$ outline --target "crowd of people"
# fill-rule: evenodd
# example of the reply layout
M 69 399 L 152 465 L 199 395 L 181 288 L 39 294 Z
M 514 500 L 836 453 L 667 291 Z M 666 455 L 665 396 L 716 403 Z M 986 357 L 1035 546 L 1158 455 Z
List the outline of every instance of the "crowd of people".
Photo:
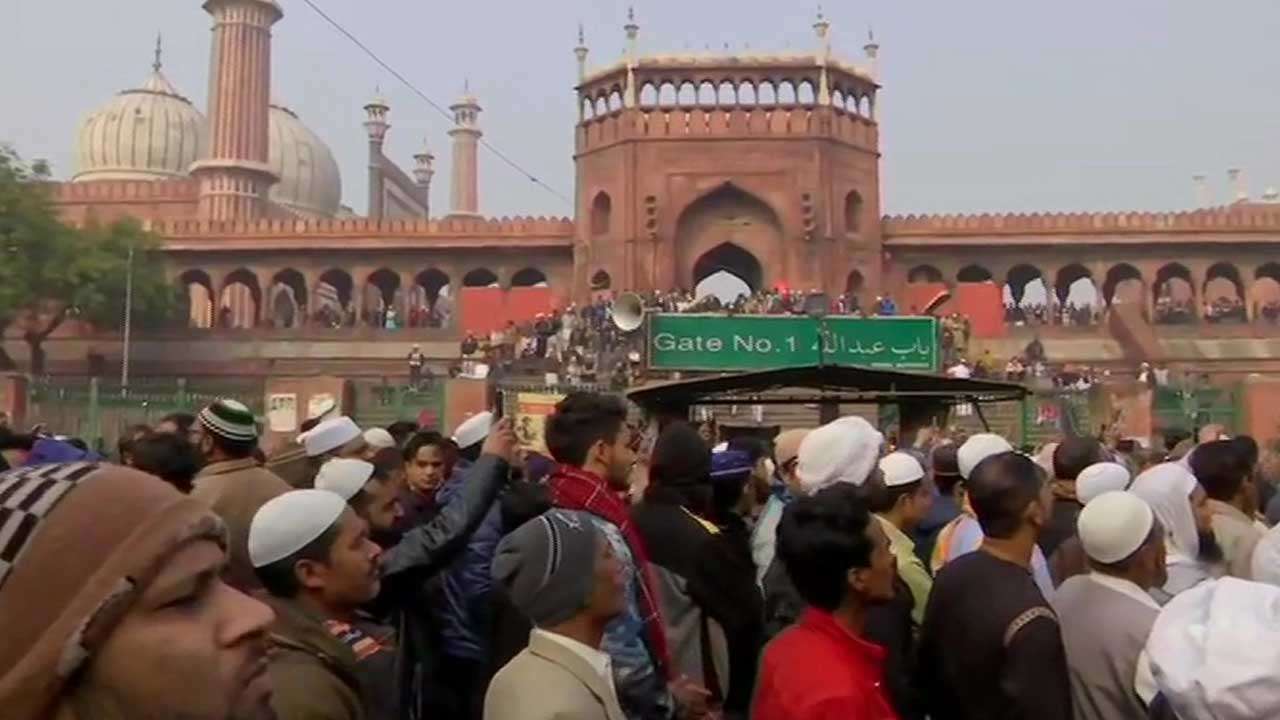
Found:
M 545 424 L 546 455 L 518 447 L 510 422 L 481 412 L 445 434 L 406 423 L 362 429 L 348 416 L 310 418 L 296 439 L 264 457 L 254 415 L 229 399 L 126 434 L 115 465 L 64 438 L 0 431 L 0 520 L 0 703 L 7 717 L 41 720 L 179 717 L 198 720 L 469 718 L 479 720 L 755 718 L 762 720 L 1180 719 L 1276 717 L 1280 710 L 1280 526 L 1280 501 L 1256 442 L 1210 427 L 1159 452 L 1073 435 L 1025 455 L 997 434 L 949 437 L 927 428 L 900 448 L 857 415 L 766 437 L 717 438 L 714 423 L 638 421 L 617 396 L 580 392 L 564 397 Z
M 613 297 L 604 293 L 591 302 L 537 315 L 532 320 L 520 323 L 510 321 L 486 335 L 468 331 L 462 339 L 460 372 L 470 376 L 477 366 L 527 373 L 554 373 L 558 380 L 572 386 L 597 384 L 620 389 L 631 385 L 638 376 L 643 349 L 641 335 L 622 332 L 612 320 Z M 639 293 L 644 312 L 767 315 L 802 315 L 813 312 L 814 293 L 767 288 L 726 303 L 714 295 L 697 296 L 689 291 Z M 945 319 L 944 353 L 967 346 L 969 333 L 968 320 L 957 315 Z M 824 296 L 826 313 L 859 317 L 864 316 L 856 294 L 846 294 L 830 298 Z M 877 297 L 872 309 L 874 316 L 896 316 L 898 307 L 891 297 Z
M 1047 304 L 1041 303 L 1026 303 L 1018 304 L 1005 302 L 1005 322 L 1016 326 L 1035 325 L 1088 326 L 1098 324 L 1102 318 L 1102 309 L 1091 304 L 1078 305 L 1073 302 Z

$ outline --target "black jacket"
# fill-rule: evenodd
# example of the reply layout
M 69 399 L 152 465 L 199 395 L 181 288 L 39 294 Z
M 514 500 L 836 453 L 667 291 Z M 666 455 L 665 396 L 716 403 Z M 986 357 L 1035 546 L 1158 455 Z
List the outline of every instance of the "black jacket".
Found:
M 376 602 L 376 610 L 396 627 L 399 633 L 397 672 L 407 720 L 425 719 L 425 686 L 433 671 L 434 649 L 437 634 L 431 608 L 438 607 L 439 589 L 438 575 L 464 548 L 511 476 L 507 461 L 492 455 L 482 455 L 470 469 L 466 486 L 430 520 L 406 532 L 397 544 L 385 551 L 382 558 L 382 590 Z
M 755 568 L 751 557 L 748 531 L 743 527 L 718 528 L 698 519 L 680 506 L 675 496 L 663 494 L 662 489 L 652 488 L 645 501 L 633 508 L 631 516 L 648 552 L 651 564 L 656 566 L 669 640 L 675 662 L 679 665 L 683 638 L 691 656 L 700 654 L 705 685 L 719 696 L 729 717 L 745 717 L 748 709 L 762 634 L 763 600 L 755 580 Z M 670 609 L 690 602 L 721 627 L 727 641 L 728 677 L 707 677 L 715 672 L 708 654 L 712 649 L 702 627 L 703 639 L 689 633 L 699 633 L 696 627 L 672 627 L 676 619 Z

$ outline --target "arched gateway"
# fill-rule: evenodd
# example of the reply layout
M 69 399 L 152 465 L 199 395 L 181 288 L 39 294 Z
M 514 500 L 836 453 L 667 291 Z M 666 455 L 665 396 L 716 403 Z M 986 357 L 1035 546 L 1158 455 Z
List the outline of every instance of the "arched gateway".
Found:
M 730 184 L 725 184 L 689 205 L 679 217 L 675 238 L 677 282 L 690 289 L 717 273 L 726 273 L 739 279 L 752 291 L 761 289 L 783 274 L 778 264 L 783 256 L 783 237 L 778 216 L 766 203 Z

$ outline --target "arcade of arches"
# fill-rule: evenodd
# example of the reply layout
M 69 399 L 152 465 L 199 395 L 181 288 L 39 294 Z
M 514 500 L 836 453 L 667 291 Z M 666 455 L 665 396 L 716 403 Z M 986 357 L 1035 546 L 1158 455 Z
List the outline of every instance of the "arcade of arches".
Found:
M 969 285 L 998 285 L 1008 320 L 1018 321 L 1046 308 L 1073 311 L 1093 320 L 1117 305 L 1137 305 L 1143 317 L 1156 324 L 1247 321 L 1263 316 L 1280 316 L 1280 263 L 1268 262 L 1252 267 L 1226 262 L 1172 262 L 1066 264 L 1050 269 L 1023 262 L 1003 267 L 973 263 L 949 271 L 930 263 L 909 264 L 901 277 L 906 285 L 946 286 L 954 289 Z
M 234 329 L 273 328 L 277 329 L 367 327 L 394 329 L 405 327 L 451 327 L 456 297 L 454 288 L 495 288 L 550 287 L 549 274 L 536 267 L 521 267 L 504 278 L 488 267 L 474 267 L 462 274 L 460 286 L 446 271 L 435 267 L 405 274 L 383 266 L 356 278 L 348 270 L 334 267 L 309 277 L 295 268 L 256 272 L 243 266 L 220 276 L 199 268 L 187 269 L 176 278 L 186 289 L 189 327 Z M 610 284 L 605 273 L 603 283 Z

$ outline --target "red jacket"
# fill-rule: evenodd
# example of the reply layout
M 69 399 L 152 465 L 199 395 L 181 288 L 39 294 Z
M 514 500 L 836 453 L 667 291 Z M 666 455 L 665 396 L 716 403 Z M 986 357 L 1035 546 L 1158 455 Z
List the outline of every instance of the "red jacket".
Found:
M 752 720 L 897 720 L 884 687 L 884 650 L 879 646 L 858 638 L 836 622 L 830 613 L 809 607 L 796 624 L 777 637 L 764 651 L 753 707 Z

